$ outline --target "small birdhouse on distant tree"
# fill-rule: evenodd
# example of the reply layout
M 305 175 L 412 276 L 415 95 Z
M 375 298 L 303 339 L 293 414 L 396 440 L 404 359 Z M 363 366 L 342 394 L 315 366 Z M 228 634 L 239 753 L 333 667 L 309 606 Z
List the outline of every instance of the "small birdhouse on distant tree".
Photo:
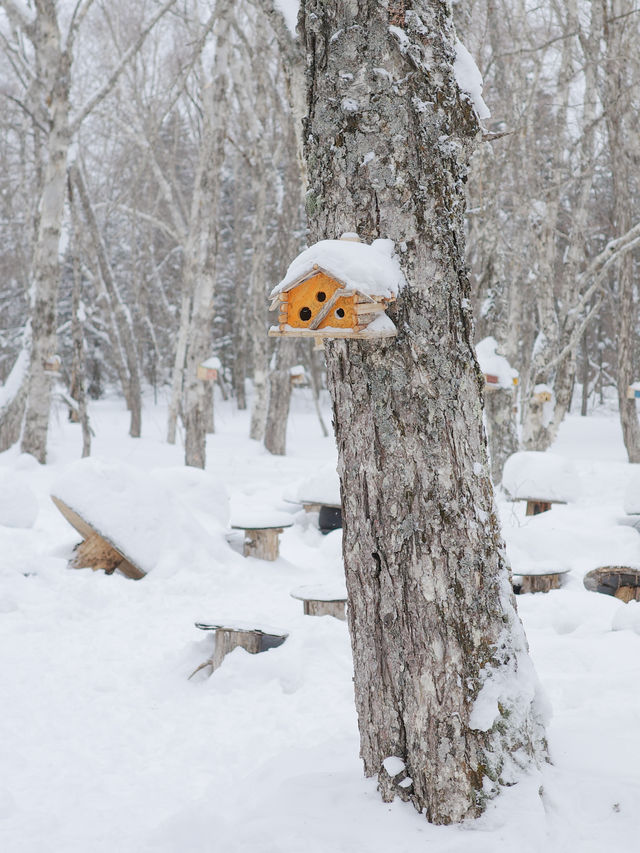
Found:
M 201 363 L 197 368 L 197 379 L 204 381 L 214 381 L 218 378 L 218 373 L 221 368 L 221 363 L 219 358 L 214 356 Z
M 290 381 L 292 386 L 296 387 L 308 385 L 308 381 L 305 369 L 303 365 L 296 365 L 290 368 Z
M 328 338 L 383 338 L 397 336 L 396 326 L 385 313 L 387 306 L 393 301 L 406 281 L 394 252 L 394 243 L 390 240 L 375 240 L 371 245 L 360 242 L 356 234 L 346 234 L 339 240 L 323 240 L 304 250 L 291 264 L 284 279 L 271 293 L 271 310 L 279 310 L 278 324 L 269 330 L 269 336 L 282 336 Z
M 44 359 L 43 363 L 43 367 L 46 372 L 55 373 L 59 373 L 61 368 L 61 364 L 62 364 L 60 356 L 55 354 Z

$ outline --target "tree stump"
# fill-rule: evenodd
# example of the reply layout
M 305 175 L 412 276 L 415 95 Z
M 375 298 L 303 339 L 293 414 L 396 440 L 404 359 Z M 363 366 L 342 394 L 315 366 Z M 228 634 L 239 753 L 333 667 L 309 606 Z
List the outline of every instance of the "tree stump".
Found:
M 220 666 L 225 656 L 235 648 L 240 647 L 251 654 L 257 654 L 282 645 L 287 637 L 288 633 L 276 633 L 262 628 L 252 627 L 226 626 L 222 624 L 196 622 L 195 626 L 202 630 L 214 632 L 214 647 L 212 655 L 192 672 L 189 679 L 198 672 L 207 667 L 211 668 L 210 675 Z
M 585 577 L 583 582 L 586 589 L 604 594 L 611 595 L 626 603 L 633 600 L 640 601 L 640 569 L 616 566 L 605 566 L 589 572 Z
M 552 502 L 544 500 L 536 500 L 528 499 L 526 506 L 526 516 L 531 516 L 543 513 L 551 509 Z
M 559 569 L 555 571 L 523 573 L 523 572 L 514 573 L 512 580 L 513 589 L 516 594 L 537 593 L 542 592 L 546 593 L 553 589 L 558 589 L 562 586 L 561 576 L 567 573 L 568 569 Z
M 347 596 L 346 589 L 335 589 L 328 586 L 304 586 L 291 591 L 290 596 L 303 602 L 303 611 L 304 615 L 320 616 L 329 615 L 342 621 L 346 621 L 346 612 Z

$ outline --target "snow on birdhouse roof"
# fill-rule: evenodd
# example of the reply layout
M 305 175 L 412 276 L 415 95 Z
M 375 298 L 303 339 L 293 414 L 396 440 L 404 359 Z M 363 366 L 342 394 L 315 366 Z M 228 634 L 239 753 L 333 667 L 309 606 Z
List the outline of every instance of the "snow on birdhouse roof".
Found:
M 395 246 L 392 240 L 376 240 L 371 244 L 356 242 L 349 239 L 340 240 L 323 240 L 305 249 L 290 265 L 284 278 L 271 292 L 271 298 L 290 289 L 317 271 L 323 272 L 341 283 L 347 288 L 361 293 L 367 296 L 391 299 L 396 297 L 399 291 L 406 283 L 401 267 L 394 252 Z
M 221 368 L 221 363 L 220 359 L 216 356 L 212 356 L 202 363 L 202 367 L 209 369 L 213 369 L 220 370 Z
M 480 341 L 476 346 L 476 352 L 481 371 L 486 374 L 498 377 L 498 387 L 513 388 L 513 380 L 518 377 L 518 371 L 511 367 L 508 361 L 504 356 L 497 353 L 498 343 L 494 337 L 490 336 Z
M 525 451 L 513 454 L 505 463 L 502 481 L 502 485 L 513 500 L 530 499 L 563 502 L 570 502 L 576 500 L 580 487 L 578 475 L 574 464 L 560 455 L 546 452 Z

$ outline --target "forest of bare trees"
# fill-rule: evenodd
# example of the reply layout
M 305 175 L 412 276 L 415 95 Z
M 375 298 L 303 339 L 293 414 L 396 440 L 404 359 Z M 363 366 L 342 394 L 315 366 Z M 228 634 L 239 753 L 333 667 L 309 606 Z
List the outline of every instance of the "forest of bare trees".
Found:
M 50 409 L 63 397 L 85 424 L 85 453 L 90 445 L 90 400 L 118 388 L 131 412 L 130 435 L 140 435 L 142 390 L 151 386 L 168 401 L 167 439 L 184 443 L 187 464 L 204 466 L 206 432 L 214 426 L 212 387 L 197 380 L 197 364 L 213 354 L 222 359 L 221 390 L 246 407 L 246 380 L 251 380 L 251 435 L 276 453 L 284 453 L 290 365 L 305 362 L 317 393 L 324 383 L 322 356 L 303 343 L 268 342 L 266 296 L 306 240 L 306 213 L 313 215 L 314 198 L 305 194 L 301 122 L 304 67 L 301 47 L 278 6 L 264 0 L 115 3 L 2 0 L 0 22 L 2 41 L 0 312 L 0 448 L 16 442 L 44 462 Z M 458 35 L 476 60 L 484 78 L 484 97 L 491 111 L 468 175 L 467 239 L 477 340 L 491 334 L 520 376 L 517 389 L 492 397 L 486 415 L 497 479 L 502 457 L 517 448 L 547 449 L 571 405 L 585 412 L 617 393 L 629 460 L 640 461 L 640 426 L 626 389 L 640 374 L 635 350 L 637 242 L 640 238 L 637 107 L 640 60 L 638 14 L 633 0 L 528 4 L 515 0 L 475 0 L 453 4 Z M 57 354 L 63 360 L 59 378 L 47 366 Z

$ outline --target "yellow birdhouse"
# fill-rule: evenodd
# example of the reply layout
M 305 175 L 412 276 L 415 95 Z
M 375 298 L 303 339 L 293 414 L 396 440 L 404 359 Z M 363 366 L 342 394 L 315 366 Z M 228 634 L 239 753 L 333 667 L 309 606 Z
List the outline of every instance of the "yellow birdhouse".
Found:
M 394 243 L 389 240 L 376 240 L 371 245 L 360 243 L 356 235 L 349 234 L 338 240 L 325 240 L 313 245 L 301 253 L 290 266 L 284 279 L 271 293 L 271 310 L 278 310 L 278 324 L 269 330 L 269 336 L 282 336 L 328 338 L 382 338 L 395 336 L 398 330 L 384 311 L 394 299 L 405 282 L 399 263 L 394 255 Z
M 198 365 L 196 373 L 198 379 L 204 381 L 215 381 L 218 376 L 218 372 L 221 368 L 221 361 L 215 356 L 208 359 L 204 362 Z

